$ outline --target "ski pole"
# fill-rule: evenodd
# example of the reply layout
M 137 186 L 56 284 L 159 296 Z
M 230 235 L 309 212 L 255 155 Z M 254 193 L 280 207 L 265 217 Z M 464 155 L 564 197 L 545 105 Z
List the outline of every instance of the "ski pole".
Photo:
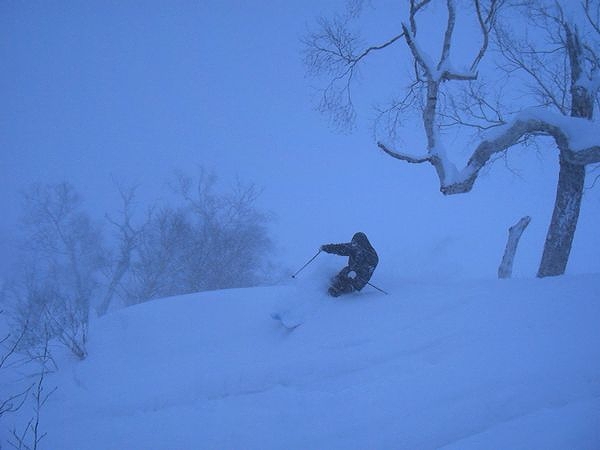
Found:
M 320 254 L 322 250 L 319 250 L 309 261 L 300 268 L 297 272 L 292 275 L 292 278 L 294 278 L 304 269 Z
M 372 284 L 369 282 L 367 282 L 367 284 L 381 292 L 387 295 L 389 295 L 389 293 Z

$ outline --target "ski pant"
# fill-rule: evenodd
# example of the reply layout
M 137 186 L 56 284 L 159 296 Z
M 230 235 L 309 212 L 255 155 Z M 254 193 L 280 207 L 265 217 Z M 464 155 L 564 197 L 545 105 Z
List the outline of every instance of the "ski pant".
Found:
M 353 271 L 348 267 L 344 267 L 336 276 L 332 278 L 330 287 L 327 292 L 332 296 L 335 297 L 345 294 L 350 293 L 356 290 L 355 283 L 355 279 L 350 277 L 349 273 Z

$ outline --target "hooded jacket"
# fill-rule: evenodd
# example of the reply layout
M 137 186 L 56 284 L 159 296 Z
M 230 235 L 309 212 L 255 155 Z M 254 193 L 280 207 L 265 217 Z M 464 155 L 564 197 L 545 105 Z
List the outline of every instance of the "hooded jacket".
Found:
M 361 232 L 356 232 L 350 243 L 332 244 L 322 245 L 321 249 L 325 252 L 349 257 L 348 266 L 342 270 L 346 275 L 353 270 L 356 274 L 353 284 L 356 290 L 361 290 L 369 281 L 378 263 L 378 256 L 365 234 Z

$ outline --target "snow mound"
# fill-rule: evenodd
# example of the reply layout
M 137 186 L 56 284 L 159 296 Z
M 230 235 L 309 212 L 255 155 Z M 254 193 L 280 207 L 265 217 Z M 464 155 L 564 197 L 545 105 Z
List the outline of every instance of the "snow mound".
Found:
M 46 405 L 40 426 L 50 432 L 41 443 L 48 449 L 307 449 L 385 449 L 459 449 L 504 448 L 585 449 L 600 448 L 600 275 L 546 279 L 424 284 L 413 283 L 384 286 L 393 293 L 387 296 L 371 289 L 335 300 L 297 281 L 285 286 L 216 291 L 158 300 L 116 312 L 92 323 L 88 359 L 82 362 L 68 361 L 46 383 L 59 386 Z

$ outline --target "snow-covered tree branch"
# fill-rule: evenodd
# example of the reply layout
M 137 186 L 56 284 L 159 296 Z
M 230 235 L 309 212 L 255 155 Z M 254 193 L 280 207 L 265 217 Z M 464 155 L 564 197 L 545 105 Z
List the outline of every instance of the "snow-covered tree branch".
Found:
M 537 109 L 532 109 L 521 112 L 509 123 L 492 131 L 474 150 L 465 167 L 459 170 L 449 159 L 442 156 L 438 153 L 432 152 L 426 156 L 417 157 L 393 150 L 383 142 L 378 142 L 378 146 L 386 153 L 394 158 L 411 163 L 423 163 L 427 162 L 433 165 L 440 174 L 440 190 L 445 194 L 467 193 L 471 190 L 480 172 L 490 160 L 494 154 L 502 152 L 515 145 L 524 137 L 530 135 L 545 135 L 553 137 L 558 149 L 563 153 L 566 161 L 578 165 L 586 165 L 600 162 L 600 143 L 585 142 L 582 136 L 588 136 L 592 138 L 600 133 L 600 127 L 596 123 L 578 118 L 567 117 Z

